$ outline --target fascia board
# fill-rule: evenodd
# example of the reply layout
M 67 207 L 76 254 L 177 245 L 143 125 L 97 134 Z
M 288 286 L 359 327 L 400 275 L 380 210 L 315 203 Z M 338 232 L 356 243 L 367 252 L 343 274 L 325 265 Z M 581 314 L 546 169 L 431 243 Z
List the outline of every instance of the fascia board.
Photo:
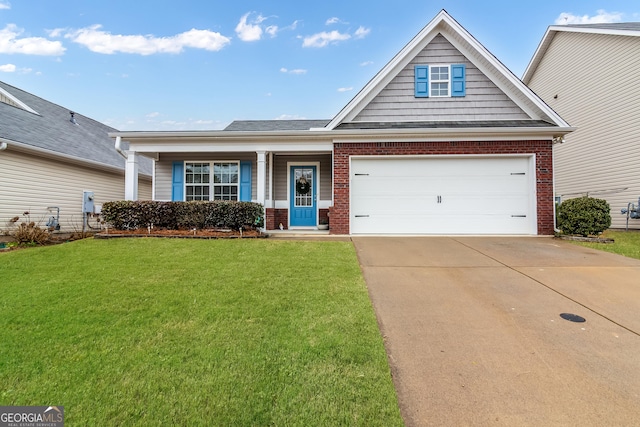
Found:
M 0 142 L 6 142 L 9 150 L 13 150 L 25 153 L 33 153 L 44 158 L 66 162 L 89 168 L 102 170 L 108 172 L 124 175 L 125 164 L 123 159 L 123 167 L 119 168 L 115 166 L 106 165 L 102 163 L 60 153 L 59 153 L 11 140 L 0 138 Z M 140 173 L 141 176 L 150 177 L 150 175 Z
M 537 49 L 523 74 L 522 80 L 527 84 L 529 83 L 535 71 L 557 33 L 562 32 L 584 33 L 589 34 L 612 35 L 636 37 L 640 37 L 640 31 L 628 30 L 621 30 L 601 28 L 583 27 L 576 27 L 561 25 L 555 25 L 553 26 L 549 26 L 542 39 Z
M 359 130 L 307 131 L 306 135 L 301 136 L 297 135 L 293 138 L 269 140 L 246 140 L 242 142 L 225 139 L 173 138 L 161 140 L 157 138 L 142 140 L 129 141 L 129 150 L 150 155 L 166 152 L 185 153 L 208 152 L 284 152 L 299 153 L 328 152 L 333 150 L 333 142 L 367 142 L 376 141 L 395 142 L 402 141 L 409 142 L 447 140 L 465 140 L 469 141 L 478 140 L 493 140 L 554 138 L 563 136 L 576 129 L 571 127 L 548 126 L 550 127 L 519 127 L 495 128 L 491 127 L 465 128 L 387 129 L 367 130 Z
M 577 128 L 567 127 L 562 128 L 551 126 L 549 127 L 541 127 L 473 128 L 457 129 L 453 128 L 441 129 L 426 129 L 378 130 L 374 133 L 367 133 L 360 131 L 334 131 L 333 143 L 352 143 L 381 141 L 388 142 L 411 142 L 456 141 L 485 141 L 508 140 L 551 139 L 564 136 Z
M 297 141 L 274 143 L 262 142 L 254 142 L 242 144 L 228 142 L 228 141 L 219 142 L 213 141 L 192 141 L 168 142 L 152 141 L 141 143 L 129 142 L 129 151 L 134 151 L 140 153 L 164 153 L 168 152 L 177 153 L 232 152 L 289 152 L 293 153 L 312 152 L 330 152 L 333 148 L 333 144 L 331 141 L 319 143 L 309 142 L 301 140 Z
M 10 93 L 1 87 L 0 88 L 0 94 L 7 97 L 8 98 L 19 106 L 19 108 L 34 114 L 39 115 L 39 113 L 38 113 L 26 104 Z
M 534 73 L 547 50 L 556 34 L 555 26 L 549 26 L 546 31 L 539 44 L 523 75 L 522 80 L 525 84 L 529 83 Z

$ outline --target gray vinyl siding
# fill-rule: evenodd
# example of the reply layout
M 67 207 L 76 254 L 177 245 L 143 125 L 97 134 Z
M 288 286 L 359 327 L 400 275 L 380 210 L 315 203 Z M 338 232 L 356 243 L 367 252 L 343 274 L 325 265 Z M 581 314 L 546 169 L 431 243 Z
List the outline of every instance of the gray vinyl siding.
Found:
M 558 32 L 529 82 L 530 87 L 571 125 L 578 129 L 565 137 L 566 143 L 554 146 L 556 193 L 566 199 L 586 194 L 607 200 L 611 207 L 612 228 L 624 228 L 626 218 L 619 212 L 630 202 L 637 203 L 640 192 L 640 87 L 637 80 L 640 75 L 640 37 L 633 37 L 564 32 Z M 640 220 L 630 219 L 630 228 L 640 229 Z
M 514 102 L 469 61 L 442 35 L 438 35 L 386 86 L 356 117 L 353 121 L 358 122 L 437 121 L 522 120 L 531 119 Z M 414 98 L 414 65 L 430 65 L 431 64 L 466 64 L 466 93 L 465 97 L 445 98 Z
M 287 182 L 289 171 L 287 167 L 287 163 L 293 163 L 306 164 L 310 162 L 320 162 L 319 172 L 320 176 L 320 200 L 332 200 L 332 169 L 331 154 L 325 155 L 304 156 L 274 155 L 274 200 L 281 201 L 286 201 L 288 198 L 288 193 Z
M 10 149 L 0 152 L 0 224 L 1 232 L 9 231 L 8 220 L 16 216 L 20 216 L 20 222 L 26 220 L 25 212 L 30 212 L 29 219 L 44 227 L 50 215 L 54 215 L 54 211 L 48 211 L 47 207 L 59 207 L 61 231 L 66 232 L 82 231 L 82 198 L 84 190 L 93 191 L 95 196 L 95 203 L 100 204 L 109 201 L 124 199 L 124 173 L 111 173 L 91 167 L 84 167 L 14 151 Z M 139 183 L 139 193 L 148 198 L 151 194 L 151 180 L 142 178 Z
M 175 154 L 169 153 L 162 153 L 159 161 L 155 162 L 155 176 L 156 180 L 154 200 L 165 201 L 170 201 L 172 196 L 172 167 L 174 161 L 252 161 L 252 176 L 251 180 L 252 184 L 252 198 L 255 200 L 257 193 L 257 181 L 256 177 L 257 171 L 257 161 L 256 154 L 252 153 L 200 153 L 188 154 L 186 158 L 184 153 Z

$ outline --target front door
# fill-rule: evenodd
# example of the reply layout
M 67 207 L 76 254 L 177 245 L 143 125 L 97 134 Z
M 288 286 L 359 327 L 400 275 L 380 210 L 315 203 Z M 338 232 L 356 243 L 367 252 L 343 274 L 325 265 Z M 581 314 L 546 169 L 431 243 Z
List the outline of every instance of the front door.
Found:
M 317 223 L 316 197 L 317 193 L 316 184 L 316 166 L 291 166 L 290 171 L 290 226 L 295 227 L 315 227 Z

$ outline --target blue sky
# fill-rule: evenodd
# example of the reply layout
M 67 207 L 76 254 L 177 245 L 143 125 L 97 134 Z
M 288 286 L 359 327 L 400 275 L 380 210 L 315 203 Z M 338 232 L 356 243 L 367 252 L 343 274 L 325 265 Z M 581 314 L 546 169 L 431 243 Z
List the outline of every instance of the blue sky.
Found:
M 205 1 L 123 0 L 95 1 L 69 0 L 0 0 L 0 80 L 121 130 L 185 130 L 220 129 L 236 119 L 330 119 L 415 35 L 443 8 L 517 75 L 521 76 L 548 26 L 561 23 L 619 22 L 640 21 L 640 5 L 637 1 L 539 0 L 534 2 L 458 0 L 428 1 L 407 0 L 354 2 L 327 0 L 321 2 L 289 1 Z

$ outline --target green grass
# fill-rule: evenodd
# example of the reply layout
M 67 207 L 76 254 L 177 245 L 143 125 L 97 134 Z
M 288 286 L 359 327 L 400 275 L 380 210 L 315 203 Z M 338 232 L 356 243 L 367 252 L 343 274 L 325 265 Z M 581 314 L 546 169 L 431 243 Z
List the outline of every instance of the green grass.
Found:
M 0 405 L 64 405 L 66 425 L 303 426 L 394 426 L 402 423 L 382 341 L 352 245 L 347 242 L 305 242 L 261 240 L 89 239 L 61 245 L 0 253 Z
M 632 258 L 640 259 L 640 232 L 635 230 L 627 231 L 621 231 L 607 230 L 598 237 L 614 239 L 615 243 L 598 243 L 576 242 L 571 242 L 579 245 L 592 248 L 614 253 Z

